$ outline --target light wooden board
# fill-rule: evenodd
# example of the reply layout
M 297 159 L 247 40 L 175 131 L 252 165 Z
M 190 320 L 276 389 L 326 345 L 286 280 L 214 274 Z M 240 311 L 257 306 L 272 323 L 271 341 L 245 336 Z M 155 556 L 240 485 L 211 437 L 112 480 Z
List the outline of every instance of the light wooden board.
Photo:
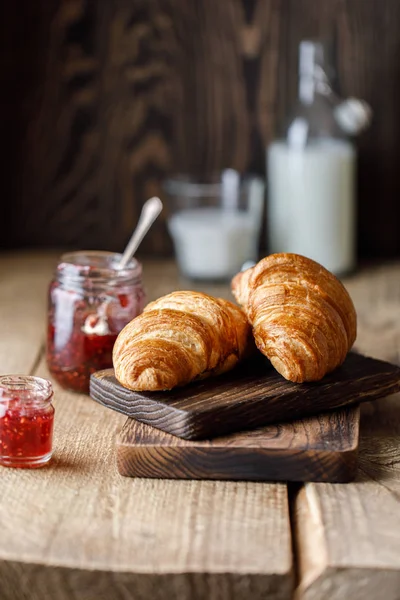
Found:
M 0 581 L 9 561 L 45 565 L 49 571 L 42 580 L 42 592 L 53 598 L 65 597 L 50 594 L 58 582 L 55 567 L 70 568 L 72 572 L 64 574 L 64 587 L 68 585 L 70 598 L 80 598 L 79 590 L 74 583 L 77 569 L 87 572 L 86 579 L 82 572 L 77 578 L 87 582 L 85 600 L 99 597 L 99 582 L 89 571 L 102 571 L 102 581 L 104 598 L 127 598 L 150 597 L 162 577 L 163 591 L 159 597 L 171 598 L 178 588 L 183 598 L 201 598 L 200 591 L 193 593 L 192 573 L 199 582 L 199 590 L 210 598 L 246 598 L 251 589 L 254 598 L 262 598 L 266 588 L 275 592 L 274 598 L 290 597 L 291 581 L 291 550 L 286 487 L 258 484 L 207 482 L 135 481 L 120 477 L 116 470 L 113 444 L 116 432 L 126 418 L 93 403 L 86 396 L 74 396 L 56 389 L 55 455 L 49 468 L 33 472 L 2 471 L 2 498 L 13 498 L 13 503 L 3 502 L 1 517 L 0 564 Z M 136 596 L 136 575 L 147 573 L 148 585 L 142 580 L 142 595 Z M 23 579 L 27 589 L 35 585 L 35 580 Z M 48 375 L 42 364 L 39 370 L 40 375 Z M 119 591 L 111 593 L 115 585 Z
M 299 568 L 299 584 L 295 597 L 306 600 L 340 600 L 347 598 L 354 600 L 398 600 L 400 585 L 400 394 L 362 407 L 362 412 L 358 478 L 352 485 L 307 484 L 300 491 L 294 503 L 296 549 Z M 348 287 L 355 301 L 359 319 L 359 334 L 356 346 L 359 351 L 398 363 L 400 354 L 400 271 L 398 266 L 372 269 L 348 282 Z
M 291 598 L 291 552 L 286 487 L 282 485 L 208 482 L 138 481 L 122 478 L 116 472 L 112 443 L 125 418 L 90 402 L 88 398 L 57 392 L 56 402 L 57 414 L 54 464 L 39 472 L 0 470 L 0 600 L 111 600 L 182 598 Z M 307 599 L 398 600 L 400 561 L 400 475 L 399 468 L 400 428 L 398 424 L 399 396 L 364 407 L 361 428 L 360 474 L 356 483 L 344 485 L 310 484 L 301 490 L 294 504 L 294 513 L 302 517 L 296 520 L 296 561 L 300 567 L 297 597 Z M 8 334 L 0 336 L 1 371 L 30 372 L 35 364 L 44 335 L 43 323 L 45 289 L 55 257 L 24 253 L 17 256 L 0 255 L 0 327 Z M 400 362 L 400 265 L 360 273 L 347 284 L 355 299 L 359 317 L 358 351 L 386 360 Z M 188 283 L 178 279 L 173 265 L 152 263 L 144 272 L 150 299 L 174 288 L 188 288 Z M 230 297 L 228 288 L 215 287 L 204 290 Z
M 273 598 L 279 600 L 290 599 L 293 587 L 291 541 L 286 485 L 222 482 L 132 481 L 119 475 L 115 466 L 114 440 L 126 417 L 95 404 L 88 397 L 66 393 L 55 386 L 55 456 L 48 467 L 34 471 L 0 469 L 0 600 L 44 600 L 133 600 L 178 598 L 184 600 L 228 600 Z M 44 324 L 39 314 L 44 308 L 44 290 L 39 282 L 34 293 L 26 293 L 18 311 L 39 322 L 27 327 L 33 334 L 26 339 L 26 345 L 40 346 Z M 18 371 L 29 371 L 34 353 L 25 353 L 22 336 L 18 333 L 21 350 L 7 365 L 7 372 L 13 364 Z M 3 315 L 10 315 L 15 305 L 11 291 L 1 305 L 0 329 L 4 326 Z M 44 286 L 49 273 L 47 259 L 35 268 Z M 15 285 L 19 287 L 33 266 L 32 262 L 20 269 Z M 35 373 L 44 376 L 49 375 L 42 361 Z

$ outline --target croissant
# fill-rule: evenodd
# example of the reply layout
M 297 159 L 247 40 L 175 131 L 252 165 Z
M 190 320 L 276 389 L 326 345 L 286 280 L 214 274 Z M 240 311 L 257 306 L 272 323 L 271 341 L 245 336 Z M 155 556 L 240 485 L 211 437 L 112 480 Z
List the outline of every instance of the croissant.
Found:
M 252 268 L 238 274 L 232 279 L 232 290 L 235 297 L 244 310 L 252 326 L 256 344 L 260 351 L 267 356 L 274 367 L 283 377 L 293 382 L 316 381 L 342 364 L 356 337 L 356 312 L 352 301 L 347 291 L 337 278 L 318 263 L 301 255 L 281 253 L 268 256 Z
M 116 379 L 125 387 L 137 391 L 150 391 L 165 390 L 186 384 L 196 379 L 223 373 L 233 368 L 242 357 L 247 353 L 252 341 L 251 328 L 242 310 L 231 302 L 213 297 L 199 292 L 179 291 L 160 298 L 146 307 L 143 313 L 131 321 L 118 335 L 113 351 L 113 361 Z

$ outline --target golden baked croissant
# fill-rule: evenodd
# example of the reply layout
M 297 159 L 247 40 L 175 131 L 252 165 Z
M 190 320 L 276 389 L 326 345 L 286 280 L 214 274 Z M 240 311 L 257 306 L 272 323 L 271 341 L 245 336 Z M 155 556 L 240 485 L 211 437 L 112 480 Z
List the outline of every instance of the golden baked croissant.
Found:
M 299 255 L 282 253 L 269 255 L 252 268 L 238 274 L 232 279 L 232 290 L 235 297 L 246 313 L 252 326 L 256 344 L 260 351 L 267 356 L 277 371 L 287 379 L 295 382 L 314 381 L 319 380 L 327 373 L 333 370 L 343 362 L 356 337 L 356 312 L 350 296 L 339 280 L 322 266 L 312 260 Z
M 252 341 L 251 329 L 243 312 L 239 307 L 228 301 L 215 298 L 199 292 L 179 291 L 163 297 L 149 304 L 141 315 L 132 320 L 119 334 L 115 343 L 113 353 L 113 361 L 116 379 L 125 387 L 134 390 L 145 390 L 149 391 L 164 390 L 183 385 L 195 379 L 220 374 L 231 369 L 246 353 Z

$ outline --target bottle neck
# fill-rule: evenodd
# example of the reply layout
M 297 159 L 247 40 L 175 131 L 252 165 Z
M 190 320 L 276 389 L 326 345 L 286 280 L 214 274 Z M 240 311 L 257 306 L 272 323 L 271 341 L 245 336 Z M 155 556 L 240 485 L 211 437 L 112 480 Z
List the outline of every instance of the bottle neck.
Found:
M 316 81 L 313 77 L 308 75 L 304 75 L 299 77 L 298 95 L 299 101 L 304 105 L 308 105 L 308 106 L 313 104 L 318 94 L 316 87 Z
M 345 133 L 341 130 L 336 121 L 334 110 L 334 104 L 330 96 L 329 88 L 324 79 L 319 77 L 318 70 L 315 76 L 310 76 L 308 73 L 300 75 L 299 81 L 298 100 L 296 111 L 292 117 L 286 131 L 286 137 L 290 146 L 294 148 L 303 148 L 313 140 L 325 138 L 346 139 Z
M 310 105 L 319 100 L 327 101 L 334 93 L 322 67 L 317 65 L 313 74 L 300 74 L 299 78 L 298 95 L 300 102 L 304 105 Z
M 328 46 L 320 41 L 303 40 L 300 44 L 299 51 L 299 100 L 304 105 L 311 105 L 319 97 L 327 96 L 323 92 L 328 90 L 330 76 L 333 72 L 331 65 L 331 53 Z

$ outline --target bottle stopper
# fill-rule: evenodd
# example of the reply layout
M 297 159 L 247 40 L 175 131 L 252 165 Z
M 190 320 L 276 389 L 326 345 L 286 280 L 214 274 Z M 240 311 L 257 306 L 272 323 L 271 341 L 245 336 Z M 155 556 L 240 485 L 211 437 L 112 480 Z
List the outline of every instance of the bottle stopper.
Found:
M 372 109 L 365 101 L 352 97 L 340 101 L 334 108 L 334 117 L 340 128 L 346 133 L 353 136 L 359 134 L 364 131 L 370 126 L 372 119 Z
M 324 69 L 319 65 L 315 65 L 314 70 L 314 75 L 318 91 L 323 95 L 328 98 L 333 105 L 333 112 L 335 120 L 339 127 L 347 134 L 353 136 L 358 135 L 367 129 L 371 124 L 373 112 L 369 104 L 364 100 L 353 97 L 345 98 L 340 97 L 333 89 L 328 76 Z

